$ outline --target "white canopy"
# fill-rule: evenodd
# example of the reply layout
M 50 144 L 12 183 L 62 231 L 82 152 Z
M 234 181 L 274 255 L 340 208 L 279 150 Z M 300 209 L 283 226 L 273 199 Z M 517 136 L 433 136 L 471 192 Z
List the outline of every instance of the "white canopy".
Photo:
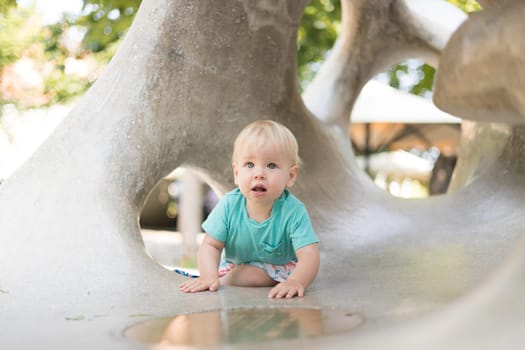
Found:
M 444 112 L 437 108 L 431 100 L 398 90 L 376 80 L 370 80 L 363 88 L 354 106 L 351 116 L 351 121 L 357 123 L 371 123 L 375 122 L 392 123 L 460 123 L 461 119 Z

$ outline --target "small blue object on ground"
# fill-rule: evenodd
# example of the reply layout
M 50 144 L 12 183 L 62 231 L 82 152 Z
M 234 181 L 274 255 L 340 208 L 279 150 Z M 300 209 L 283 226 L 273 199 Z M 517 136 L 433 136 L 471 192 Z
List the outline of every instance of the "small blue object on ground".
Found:
M 197 278 L 200 276 L 192 274 L 191 274 L 188 272 L 178 269 L 174 269 L 173 271 L 184 276 L 190 277 L 193 278 Z

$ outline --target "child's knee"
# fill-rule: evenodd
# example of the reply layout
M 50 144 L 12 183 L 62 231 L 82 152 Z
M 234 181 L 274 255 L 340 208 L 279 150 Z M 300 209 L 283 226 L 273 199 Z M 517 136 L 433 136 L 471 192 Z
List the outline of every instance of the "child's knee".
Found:
M 246 264 L 239 264 L 226 275 L 225 275 L 221 281 L 231 285 L 244 286 L 271 286 L 276 284 L 264 270 L 258 267 Z

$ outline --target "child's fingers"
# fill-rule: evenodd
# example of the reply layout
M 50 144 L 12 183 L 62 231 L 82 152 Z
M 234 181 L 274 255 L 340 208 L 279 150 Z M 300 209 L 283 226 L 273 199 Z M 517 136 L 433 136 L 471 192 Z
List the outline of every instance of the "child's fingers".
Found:
M 286 296 L 287 298 L 291 298 L 296 296 L 301 297 L 305 296 L 304 295 L 304 289 L 302 288 L 294 288 L 290 290 L 289 290 Z
M 268 295 L 269 298 L 275 298 L 278 293 L 280 288 L 280 284 L 276 285 L 274 288 L 273 287 L 270 291 Z
M 283 298 L 291 298 L 296 296 L 303 297 L 304 295 L 304 288 L 299 286 L 289 286 L 285 284 L 281 283 L 277 285 L 269 292 L 268 297 L 270 298 L 274 298 L 278 299 Z
M 199 286 L 201 285 L 200 281 L 192 280 L 191 281 L 187 281 L 183 283 L 180 285 L 180 289 L 185 292 L 194 292 L 199 290 Z
M 188 288 L 188 287 L 190 283 L 190 281 L 186 281 L 182 283 L 179 286 L 180 289 L 183 290 L 187 288 Z
M 268 296 L 270 298 L 282 298 L 288 294 L 289 291 L 290 290 L 281 284 L 278 284 L 271 290 Z
M 293 297 L 295 294 L 294 290 L 292 289 L 285 289 L 287 288 L 283 289 L 277 293 L 276 298 L 285 298 L 283 297 L 289 298 Z
M 203 281 L 199 279 L 194 279 L 192 280 L 186 281 L 180 284 L 180 290 L 184 292 L 190 292 L 188 293 L 198 292 L 206 290 L 215 291 L 219 288 L 219 284 L 218 280 L 214 281 L 210 283 L 210 281 Z
M 220 284 L 218 280 L 215 281 L 215 282 L 210 285 L 208 289 L 211 291 L 217 291 L 219 287 Z

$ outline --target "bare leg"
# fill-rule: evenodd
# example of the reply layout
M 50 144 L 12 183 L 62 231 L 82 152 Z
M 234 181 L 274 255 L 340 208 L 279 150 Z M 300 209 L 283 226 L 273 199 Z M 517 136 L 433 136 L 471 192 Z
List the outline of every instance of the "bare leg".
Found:
M 238 265 L 233 269 L 226 275 L 220 278 L 221 285 L 230 285 L 246 287 L 258 287 L 273 286 L 278 283 L 273 280 L 267 275 L 265 271 L 260 268 L 250 265 L 242 264 Z

